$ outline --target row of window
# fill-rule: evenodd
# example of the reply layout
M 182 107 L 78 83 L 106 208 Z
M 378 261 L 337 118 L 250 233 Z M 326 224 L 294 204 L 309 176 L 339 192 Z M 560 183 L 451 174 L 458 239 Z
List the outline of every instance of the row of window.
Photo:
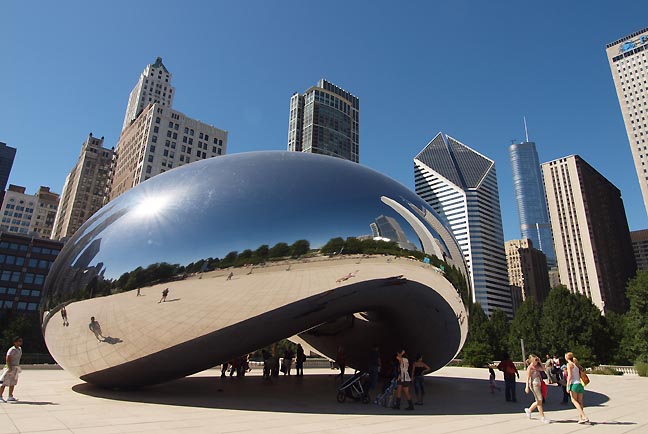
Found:
M 38 309 L 38 304 L 34 303 L 18 302 L 17 305 L 17 309 L 19 310 L 23 310 L 34 311 Z M 7 300 L 5 300 L 4 303 L 1 300 L 0 303 L 1 307 L 7 309 L 12 309 L 14 304 L 13 301 Z
M 20 271 L 3 270 L 0 274 L 0 280 L 10 282 L 19 282 L 21 273 Z M 23 282 L 29 284 L 42 285 L 45 279 L 45 275 L 30 273 L 25 273 Z
M 22 289 L 20 291 L 20 296 L 40 297 L 42 291 L 38 290 Z M 15 295 L 18 291 L 15 287 L 4 287 L 0 286 L 0 295 L 5 294 L 11 295 Z

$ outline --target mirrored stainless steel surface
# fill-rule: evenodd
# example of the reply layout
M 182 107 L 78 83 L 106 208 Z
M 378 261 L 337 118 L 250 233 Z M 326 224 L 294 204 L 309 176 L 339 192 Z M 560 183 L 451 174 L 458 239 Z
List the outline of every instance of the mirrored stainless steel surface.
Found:
M 456 241 L 433 210 L 413 192 L 388 177 L 360 165 L 332 157 L 292 152 L 255 152 L 213 158 L 177 168 L 146 181 L 111 202 L 86 222 L 65 246 L 48 275 L 41 309 L 45 339 L 54 358 L 67 370 L 86 381 L 108 387 L 139 386 L 169 380 L 194 373 L 287 337 L 307 344 L 325 356 L 334 358 L 339 346 L 344 348 L 349 366 L 364 370 L 372 344 L 379 344 L 382 353 L 392 355 L 401 344 L 411 353 L 421 353 L 433 370 L 442 367 L 458 353 L 467 335 L 467 270 Z

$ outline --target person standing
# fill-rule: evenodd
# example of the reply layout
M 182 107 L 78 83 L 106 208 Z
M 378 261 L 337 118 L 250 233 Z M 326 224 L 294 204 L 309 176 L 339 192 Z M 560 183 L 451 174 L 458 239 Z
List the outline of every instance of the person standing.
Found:
M 536 401 L 529 407 L 524 409 L 526 416 L 530 419 L 533 411 L 537 408 L 543 423 L 550 423 L 550 420 L 546 418 L 543 410 L 542 381 L 541 371 L 544 372 L 544 366 L 539 357 L 531 354 L 528 359 L 527 377 L 525 391 L 526 395 L 531 390 Z
M 409 362 L 406 356 L 405 350 L 402 349 L 397 352 L 396 357 L 398 364 L 398 375 L 397 380 L 396 399 L 392 408 L 400 410 L 401 396 L 401 392 L 404 392 L 408 403 L 406 410 L 414 410 L 413 402 L 412 402 L 409 389 L 411 382 L 411 378 L 409 372 Z
M 14 402 L 19 401 L 12 395 L 17 384 L 20 371 L 20 361 L 22 354 L 22 345 L 23 341 L 21 336 L 16 336 L 13 340 L 13 346 L 7 351 L 6 358 L 6 365 L 2 372 L 0 379 L 2 382 L 2 386 L 0 386 L 0 402 Z M 6 401 L 3 397 L 4 391 L 7 385 L 9 388 L 8 397 Z
M 505 387 L 505 400 L 507 401 L 516 402 L 516 375 L 519 379 L 519 373 L 515 365 L 512 361 L 506 352 L 502 361 L 498 365 L 498 369 L 504 373 Z
M 93 333 L 98 341 L 101 342 L 105 341 L 105 339 L 102 333 L 101 327 L 98 321 L 96 321 L 94 316 L 92 316 L 90 322 L 88 326 L 89 328 Z
M 417 405 L 423 405 L 423 401 L 425 393 L 424 382 L 424 374 L 432 369 L 425 363 L 421 354 L 417 354 L 415 361 L 412 367 L 412 378 L 414 386 L 415 394 L 417 399 L 415 403 Z
M 344 380 L 344 376 L 346 364 L 346 358 L 343 346 L 339 346 L 337 352 L 336 359 L 336 363 L 340 370 L 340 374 L 336 377 L 339 377 L 342 383 Z
M 381 362 L 379 346 L 376 344 L 374 344 L 369 354 L 368 363 L 369 383 L 367 389 L 369 391 L 376 387 L 378 380 L 379 373 L 381 368 Z
M 303 376 L 303 366 L 306 359 L 306 357 L 303 348 L 301 344 L 297 344 L 296 359 L 295 363 L 296 371 L 296 376 Z
M 496 389 L 499 393 L 501 390 L 501 388 L 497 386 L 495 372 L 492 367 L 489 367 L 489 385 L 491 393 L 492 394 L 494 394 Z
M 61 309 L 61 316 L 63 320 L 63 326 L 69 326 L 69 324 L 67 312 L 65 307 L 64 305 Z
M 579 424 L 585 424 L 589 423 L 589 420 L 585 414 L 583 401 L 584 395 L 584 388 L 581 382 L 581 373 L 583 369 L 576 358 L 574 356 L 572 352 L 565 353 L 565 358 L 567 362 L 567 385 L 571 398 L 572 402 L 576 408 L 579 414 Z

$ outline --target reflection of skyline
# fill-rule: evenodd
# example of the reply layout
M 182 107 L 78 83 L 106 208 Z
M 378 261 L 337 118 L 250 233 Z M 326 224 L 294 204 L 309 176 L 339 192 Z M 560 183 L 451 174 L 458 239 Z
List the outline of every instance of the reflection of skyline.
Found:
M 389 241 L 394 241 L 402 248 L 408 250 L 418 250 L 414 244 L 409 241 L 399 223 L 392 217 L 381 215 L 380 214 L 370 226 L 373 236 L 383 238 Z

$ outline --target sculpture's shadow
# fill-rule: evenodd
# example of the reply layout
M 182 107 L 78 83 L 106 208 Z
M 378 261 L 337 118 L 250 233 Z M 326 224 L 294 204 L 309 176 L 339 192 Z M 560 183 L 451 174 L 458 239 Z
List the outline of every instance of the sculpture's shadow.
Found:
M 90 396 L 116 400 L 180 406 L 255 411 L 327 414 L 356 414 L 369 415 L 373 414 L 462 415 L 489 414 L 511 414 L 518 413 L 523 416 L 523 408 L 532 403 L 531 395 L 524 395 L 524 383 L 517 382 L 517 403 L 505 402 L 503 391 L 491 394 L 488 380 L 483 380 L 434 376 L 427 376 L 425 382 L 426 393 L 424 405 L 417 405 L 414 412 L 398 411 L 373 404 L 364 404 L 348 399 L 343 404 L 336 401 L 338 383 L 332 375 L 318 375 L 295 376 L 274 378 L 268 381 L 257 375 L 242 378 L 230 377 L 197 376 L 185 378 L 146 388 L 131 390 L 108 390 L 84 383 L 73 386 L 75 392 Z M 562 391 L 559 387 L 549 386 L 545 409 L 548 413 L 562 411 L 550 417 L 566 422 L 577 422 L 576 411 L 572 404 L 562 405 Z M 603 406 L 609 399 L 606 395 L 588 390 L 585 397 L 586 407 Z M 402 408 L 408 406 L 403 396 Z

